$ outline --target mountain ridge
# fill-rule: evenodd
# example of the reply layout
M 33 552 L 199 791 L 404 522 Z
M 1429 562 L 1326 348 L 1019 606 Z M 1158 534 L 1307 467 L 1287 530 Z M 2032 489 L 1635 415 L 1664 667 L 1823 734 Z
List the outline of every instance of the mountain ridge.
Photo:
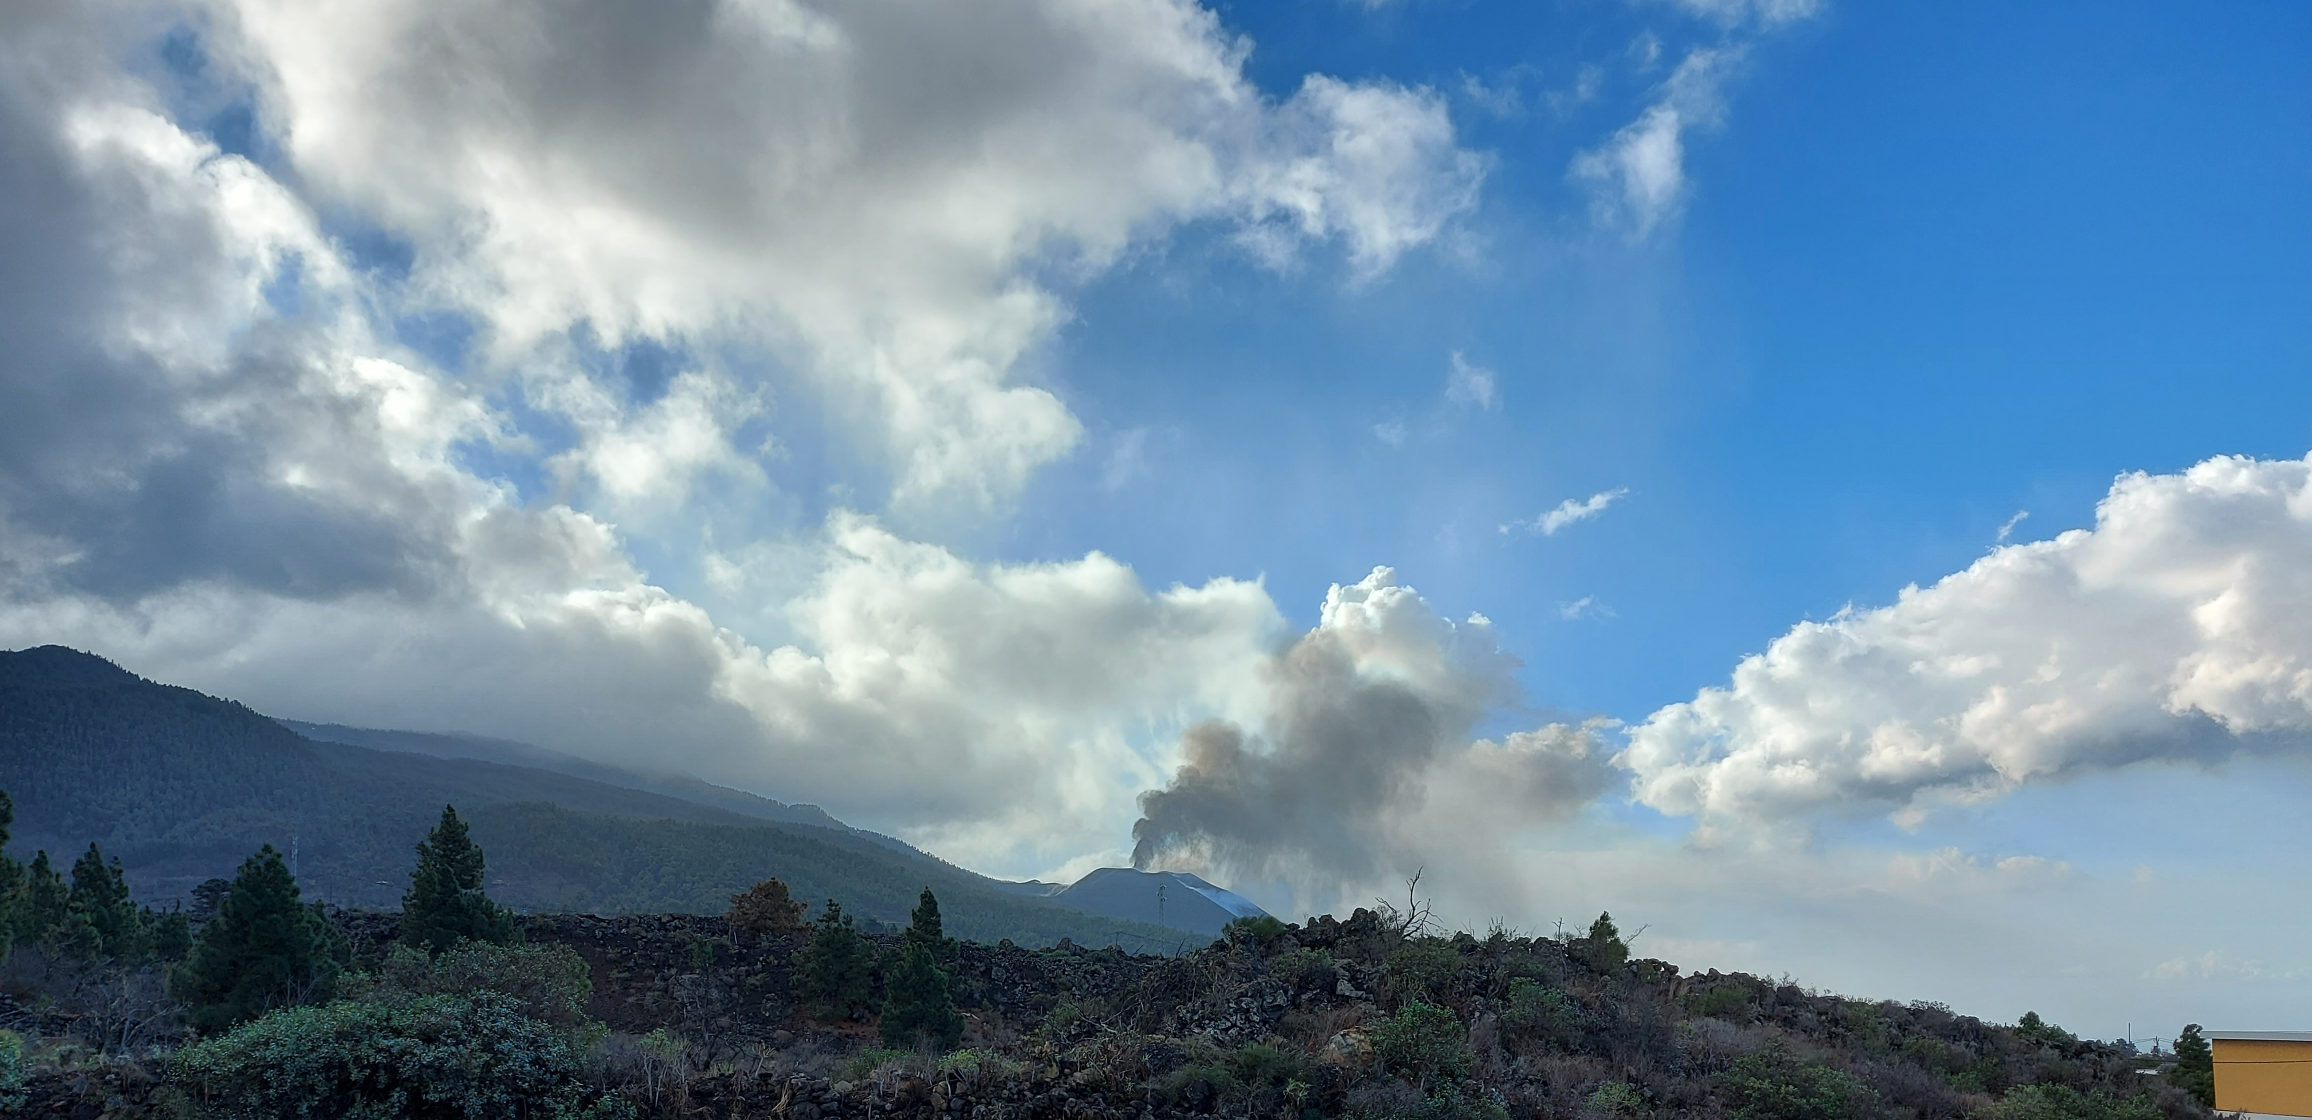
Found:
M 959 934 L 1034 944 L 1123 942 L 1137 949 L 1176 949 L 1179 932 L 1056 905 L 881 836 L 845 826 L 770 820 L 714 805 L 541 768 L 310 739 L 238 702 L 144 679 L 89 653 L 43 647 L 0 654 L 0 783 L 17 801 L 16 850 L 69 858 L 93 841 L 121 860 L 138 898 L 164 903 L 210 877 L 226 875 L 263 842 L 290 856 L 310 896 L 348 906 L 390 908 L 398 903 L 415 844 L 447 804 L 456 804 L 489 854 L 492 894 L 522 909 L 720 912 L 730 894 L 777 874 L 809 902 L 833 896 L 871 920 L 901 922 L 922 886 L 934 887 Z M 756 798 L 738 803 L 762 810 L 782 803 Z

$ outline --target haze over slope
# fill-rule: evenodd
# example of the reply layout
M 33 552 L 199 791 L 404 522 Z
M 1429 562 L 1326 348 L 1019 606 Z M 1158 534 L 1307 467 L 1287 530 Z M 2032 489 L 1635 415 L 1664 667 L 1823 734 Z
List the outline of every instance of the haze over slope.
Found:
M 900 922 L 924 885 L 935 888 L 953 928 L 963 936 L 1041 943 L 1065 937 L 1096 946 L 1117 940 L 1141 948 L 1174 948 L 1180 935 L 1031 898 L 883 837 L 851 830 L 821 813 L 709 786 L 712 801 L 754 809 L 753 813 L 539 768 L 311 740 L 237 703 L 143 680 L 99 658 L 55 646 L 0 654 L 0 783 L 17 803 L 16 848 L 69 859 L 92 841 L 123 860 L 138 897 L 162 901 L 232 869 L 263 842 L 291 853 L 309 895 L 349 906 L 397 906 L 415 844 L 446 803 L 456 803 L 488 853 L 493 894 L 516 907 L 610 912 L 652 910 L 721 911 L 728 895 L 768 876 L 780 876 L 804 899 L 836 898 L 867 917 Z M 685 788 L 682 782 L 628 776 L 628 780 Z

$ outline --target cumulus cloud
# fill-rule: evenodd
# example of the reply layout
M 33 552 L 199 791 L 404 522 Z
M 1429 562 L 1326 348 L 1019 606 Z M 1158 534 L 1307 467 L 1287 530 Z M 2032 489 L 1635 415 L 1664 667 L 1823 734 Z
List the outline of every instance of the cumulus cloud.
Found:
M 1495 740 L 1472 740 L 1471 729 L 1486 710 L 1514 695 L 1513 664 L 1481 617 L 1457 624 L 1438 616 L 1418 594 L 1380 567 L 1359 583 L 1330 589 L 1316 626 L 1261 669 L 1269 705 L 1255 731 L 1233 721 L 1205 721 L 1183 735 L 1180 767 L 1168 785 L 1141 795 L 1142 818 L 1134 827 L 1134 865 L 1193 868 L 1234 878 L 1285 882 L 1304 907 L 1386 878 L 1432 849 L 1423 840 L 1438 820 L 1489 822 L 1495 854 L 1518 827 L 1562 819 L 1599 794 L 1607 777 L 1599 725 L 1552 725 Z M 1462 856 L 1490 863 L 1483 845 L 1461 844 Z
M 737 597 L 762 567 L 784 566 L 769 624 L 743 635 L 638 562 L 685 552 L 656 528 L 716 516 L 699 482 L 775 487 L 755 424 L 815 386 L 898 449 L 897 490 L 975 500 L 1000 493 L 1077 438 L 1068 410 L 1012 370 L 1066 310 L 1034 277 L 1081 275 L 1188 221 L 1223 222 L 1280 254 L 1329 241 L 1366 274 L 1436 236 L 1473 199 L 1484 161 L 1458 148 L 1440 101 L 1423 91 L 1314 78 L 1280 103 L 1241 76 L 1243 49 L 1202 9 L 1178 3 L 803 6 L 778 0 L 675 5 L 384 2 L 331 8 L 221 0 L 196 12 L 29 0 L 0 49 L 0 306 L 0 642 L 70 644 L 288 716 L 479 731 L 683 770 L 825 805 L 967 858 L 1030 872 L 1115 842 L 1188 722 L 1263 710 L 1252 681 L 1279 641 L 1280 618 L 1260 584 L 1227 579 L 1157 590 L 1099 553 L 1047 564 L 980 565 L 847 510 L 710 553 L 704 583 Z M 124 65 L 168 34 L 191 35 L 210 58 L 201 80 L 254 83 L 261 158 L 232 154 L 183 119 L 177 70 Z M 398 340 L 407 316 L 439 315 L 478 326 L 471 361 L 445 363 Z M 341 219 L 409 248 L 408 269 L 349 251 Z M 648 344 L 669 357 L 649 386 L 596 360 Z
M 1083 276 L 1109 266 L 1131 245 L 1192 221 L 1230 222 L 1263 258 L 1282 265 L 1316 241 L 1337 242 L 1360 277 L 1382 272 L 1473 205 L 1486 161 L 1459 147 L 1441 98 L 1426 90 L 1313 75 L 1279 104 L 1242 75 L 1245 45 L 1186 0 L 1126 0 L 1090 6 L 1020 0 L 964 7 L 934 3 L 608 0 L 571 7 L 526 0 L 384 0 L 350 9 L 271 0 L 214 0 L 219 49 L 256 88 L 302 183 L 413 244 L 416 293 L 478 320 L 498 364 L 531 370 L 581 327 L 612 347 L 634 338 L 766 348 L 884 450 L 901 499 L 999 499 L 1079 441 L 1080 424 L 1051 389 L 1021 379 L 1016 368 L 1069 314 L 1045 275 Z
M 2296 622 L 2312 611 L 2312 462 L 2222 457 L 2173 475 L 2123 475 L 2099 505 L 2094 528 L 2068 531 L 2049 541 L 2004 546 L 1930 588 L 1905 587 L 1894 604 L 1799 625 L 1735 669 L 1731 683 L 1656 712 L 1633 732 L 1619 762 L 1633 774 L 1637 799 L 1665 812 L 1697 817 L 1706 831 L 1769 826 L 1823 810 L 1912 810 L 1907 819 L 1941 801 L 1990 799 L 2020 786 L 2154 760 L 2209 764 L 2247 751 L 2303 752 L 2312 732 L 2312 637 Z
M 1504 524 L 1499 527 L 1500 532 L 1506 535 L 1517 529 L 1527 533 L 1552 536 L 1571 525 L 1597 517 L 1613 504 L 1629 493 L 1626 486 L 1596 493 L 1586 499 L 1568 498 L 1555 507 L 1531 519 Z
M 1593 215 L 1600 225 L 1623 229 L 1641 239 L 1680 211 L 1688 190 L 1684 161 L 1685 136 L 1692 131 L 1713 129 L 1722 125 L 1726 111 L 1720 88 L 1745 55 L 1740 45 L 1693 49 L 1658 89 L 1653 104 L 1602 144 L 1575 157 L 1571 174 L 1591 190 Z

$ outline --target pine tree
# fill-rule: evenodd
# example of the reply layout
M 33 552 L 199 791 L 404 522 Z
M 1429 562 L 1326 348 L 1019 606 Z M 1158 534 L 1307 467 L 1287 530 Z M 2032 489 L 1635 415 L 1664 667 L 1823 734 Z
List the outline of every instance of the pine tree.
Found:
M 886 986 L 888 996 L 879 1029 L 887 1046 L 910 1046 L 924 1041 L 941 1050 L 952 1049 L 960 1040 L 964 1021 L 953 1000 L 952 981 L 942 965 L 952 961 L 957 951 L 956 943 L 944 936 L 936 899 L 929 888 L 924 889 L 904 934 L 895 966 L 887 971 Z
M 0 961 L 5 961 L 14 943 L 24 877 L 23 866 L 5 856 L 4 849 L 9 839 L 13 821 L 13 801 L 6 792 L 0 790 Z
M 1628 961 L 1629 949 L 1608 912 L 1602 912 L 1590 927 L 1587 938 L 1587 959 L 1591 965 L 1601 971 L 1613 971 Z
M 69 892 L 61 875 L 56 872 L 45 850 L 39 850 L 28 869 L 14 915 L 14 940 L 20 944 L 38 941 L 62 929 L 66 922 Z
M 930 952 L 934 961 L 944 967 L 952 967 L 958 957 L 959 949 L 955 939 L 944 936 L 942 919 L 937 901 L 932 891 L 927 887 L 921 891 L 917 907 L 910 914 L 910 925 L 903 933 L 903 945 L 920 945 Z
M 484 852 L 470 840 L 466 824 L 446 805 L 439 823 L 417 847 L 418 862 L 411 875 L 411 886 L 404 897 L 400 941 L 436 956 L 465 940 L 504 944 L 514 939 L 512 914 L 487 898 L 484 892 Z
M 130 963 L 144 963 L 153 948 L 148 916 L 132 902 L 119 859 L 107 862 L 94 842 L 73 867 L 67 906 L 67 928 L 71 931 L 78 950 L 87 955 Z
M 217 1033 L 277 1008 L 327 999 L 347 952 L 344 942 L 315 906 L 303 906 L 297 886 L 279 852 L 268 843 L 241 866 L 216 917 L 203 926 L 188 959 L 171 973 L 170 994 L 188 1008 L 193 1027 L 203 1033 Z
M 2186 1025 L 2174 1044 L 2175 1063 L 2165 1076 L 2169 1082 L 2189 1092 L 2204 1105 L 2213 1108 L 2215 1102 L 2212 1047 L 2202 1035 L 2202 1027 L 2195 1023 Z
M 804 917 L 807 911 L 807 904 L 791 898 L 789 889 L 783 881 L 774 877 L 759 883 L 746 891 L 730 896 L 732 905 L 725 918 L 734 929 L 767 934 L 782 934 L 795 932 L 806 927 Z
M 796 982 L 799 995 L 820 1005 L 822 1015 L 831 1019 L 844 1018 L 867 1006 L 872 996 L 875 974 L 872 948 L 857 932 L 852 918 L 833 899 L 829 899 L 809 943 L 797 955 Z

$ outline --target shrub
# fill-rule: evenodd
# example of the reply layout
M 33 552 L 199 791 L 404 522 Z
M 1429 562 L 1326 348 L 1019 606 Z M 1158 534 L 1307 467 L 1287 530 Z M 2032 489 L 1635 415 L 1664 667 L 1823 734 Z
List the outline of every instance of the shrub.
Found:
M 1611 1081 L 1600 1085 L 1585 1101 L 1582 1114 L 1591 1120 L 1598 1120 L 1634 1114 L 1643 1110 L 1645 1103 L 1642 1096 L 1633 1086 L 1623 1081 Z
M 1384 964 L 1384 974 L 1390 990 L 1402 1000 L 1427 1001 L 1436 999 L 1448 992 L 1461 964 L 1460 954 L 1451 944 L 1440 941 L 1412 940 L 1389 952 Z
M 583 1030 L 594 1025 L 586 1010 L 592 991 L 588 965 L 573 949 L 561 944 L 518 944 L 502 946 L 468 941 L 436 958 L 408 946 L 396 945 L 374 973 L 349 979 L 342 987 L 346 998 L 382 1002 L 409 996 L 493 992 L 512 1000 L 523 1015 L 565 1030 Z
M 1875 1094 L 1856 1077 L 1801 1057 L 1779 1042 L 1738 1060 L 1718 1079 L 1719 1088 L 1735 1120 L 1856 1120 L 1876 1112 Z
M 581 1080 L 586 1058 L 562 1032 L 521 1013 L 519 1002 L 496 992 L 432 994 L 378 1002 L 348 1001 L 276 1011 L 221 1036 L 179 1049 L 171 1064 L 171 1078 L 226 1116 L 240 1118 L 341 1117 L 375 1120 L 397 1117 L 550 1117 L 559 1120 L 604 1120 L 632 1115 L 621 1099 L 591 1092 Z
M 1578 1038 L 1580 1033 L 1579 1011 L 1563 992 L 1522 976 L 1511 981 L 1506 1003 L 1500 1017 L 1502 1027 L 1513 1040 L 1568 1043 Z
M 1266 913 L 1236 918 L 1227 923 L 1223 930 L 1223 936 L 1231 940 L 1241 937 L 1248 937 L 1264 947 L 1273 943 L 1287 931 L 1286 923 Z
M 1373 1033 L 1373 1048 L 1389 1071 L 1409 1081 L 1418 1089 L 1425 1089 L 1431 1080 L 1450 1083 L 1466 1075 L 1472 1060 L 1465 1032 L 1456 1016 L 1448 1009 L 1421 1002 L 1408 1003 Z
M 1165 1102 L 1199 1111 L 1209 1110 L 1216 1102 L 1237 1094 L 1242 1086 L 1228 1067 L 1220 1062 L 1207 1060 L 1189 1063 L 1158 1078 L 1155 1084 L 1156 1093 Z
M 913 1060 L 916 1056 L 913 1050 L 881 1047 L 867 1047 L 853 1055 L 843 1066 L 841 1076 L 843 1080 L 858 1081 L 865 1080 L 886 1067 Z
M 937 1064 L 939 1072 L 956 1074 L 969 1078 L 1007 1078 L 1025 1071 L 1026 1064 L 991 1051 L 979 1049 L 964 1049 L 948 1055 Z
M 2053 1024 L 2047 1023 L 2034 1011 L 2027 1011 L 2014 1029 L 2016 1036 L 2022 1040 L 2049 1045 L 2066 1046 L 2077 1043 L 2076 1036 Z
M 1998 1101 L 1974 1113 L 1976 1120 L 2159 1120 L 2163 1113 L 2152 1100 L 2142 1096 L 2122 1097 L 2099 1091 L 2087 1095 L 2066 1086 L 2050 1083 L 2014 1087 Z
M 786 884 L 776 877 L 765 880 L 743 892 L 730 896 L 731 907 L 727 915 L 728 922 L 735 929 L 762 934 L 783 934 L 796 932 L 808 927 L 804 920 L 807 904 L 792 898 Z
M 0 1110 L 12 1111 L 22 1105 L 25 1099 L 24 1087 L 27 1079 L 27 1071 L 22 1037 L 12 1031 L 0 1030 Z
M 1689 1014 L 1705 1017 L 1726 1017 L 1748 1006 L 1753 995 L 1746 986 L 1739 984 L 1722 984 L 1690 992 L 1684 1002 Z
M 1336 976 L 1334 960 L 1327 950 L 1295 947 L 1279 953 L 1268 961 L 1268 970 L 1271 976 L 1295 989 L 1321 986 L 1330 989 Z

